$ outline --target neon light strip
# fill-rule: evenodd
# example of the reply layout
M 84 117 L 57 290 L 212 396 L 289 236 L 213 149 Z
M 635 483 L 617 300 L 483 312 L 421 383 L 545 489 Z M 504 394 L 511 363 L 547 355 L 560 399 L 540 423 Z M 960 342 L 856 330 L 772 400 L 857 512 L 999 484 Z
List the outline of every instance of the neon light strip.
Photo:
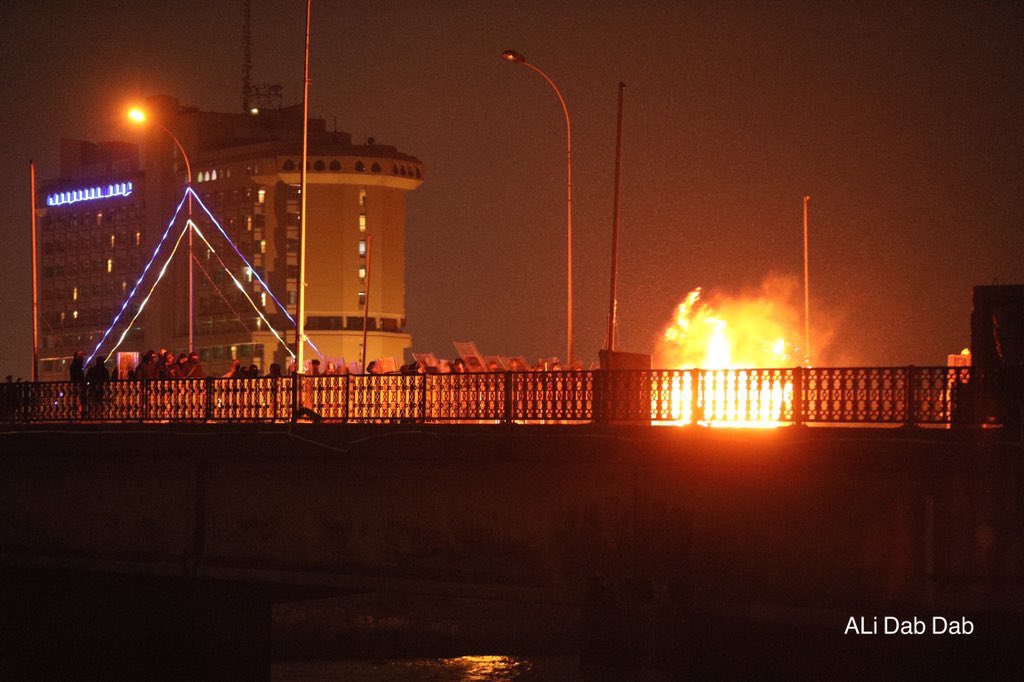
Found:
M 252 299 L 245 290 L 244 286 L 226 266 L 224 269 L 232 280 L 237 288 L 240 290 L 256 312 L 292 358 L 296 355 L 291 350 L 286 343 L 266 318 Z M 214 248 L 191 219 L 190 219 L 187 224 L 202 240 L 213 253 L 217 253 Z
M 202 209 L 232 247 L 237 255 L 241 258 L 245 265 L 250 268 L 258 281 L 269 294 L 289 321 L 295 326 L 296 322 L 288 312 L 287 307 L 280 302 L 266 283 L 260 276 L 258 272 L 245 257 L 224 230 L 212 214 L 192 188 L 188 187 L 185 194 L 191 193 L 196 199 Z
M 58 206 L 80 202 L 98 200 L 132 195 L 133 189 L 133 182 L 122 182 L 108 185 L 106 187 L 100 186 L 79 189 L 60 192 L 48 195 L 46 200 L 47 206 Z
M 188 223 L 182 231 L 177 240 L 172 251 L 165 262 L 148 293 L 141 303 L 138 310 L 133 318 L 128 324 L 116 343 L 107 354 L 112 356 L 121 344 L 137 319 L 141 314 L 157 286 L 164 276 L 168 267 L 181 243 L 182 239 L 189 228 Z
M 297 324 L 295 320 L 289 313 L 287 309 L 274 294 L 272 290 L 266 282 L 260 277 L 258 272 L 245 257 L 219 223 L 192 188 L 188 187 L 185 194 L 191 193 L 195 198 L 204 212 L 224 237 L 244 263 L 253 273 L 257 280 L 271 297 L 293 326 Z M 320 357 L 324 357 L 315 344 L 310 340 L 306 334 L 303 334 L 303 339 Z M 226 266 L 221 262 L 222 266 L 227 270 Z
M 244 319 L 241 316 L 234 308 L 228 300 L 226 296 L 214 281 L 198 257 L 193 254 L 193 260 L 200 269 L 207 280 L 225 302 L 247 333 L 251 334 L 252 332 L 246 324 Z
M 125 311 L 129 303 L 135 295 L 150 268 L 156 259 L 181 211 L 185 203 L 187 194 L 183 196 L 154 251 L 149 261 L 144 268 L 140 276 L 115 317 L 112 323 L 104 333 L 96 347 L 86 361 L 87 366 L 91 362 L 93 358 L 98 352 Z
M 233 279 L 235 278 L 230 269 L 202 233 L 196 224 L 192 221 L 192 227 L 207 245 L 211 253 L 213 254 L 224 271 Z M 248 296 L 247 292 L 243 290 L 243 294 L 248 298 L 250 303 L 258 313 L 260 312 L 253 300 Z M 286 351 L 294 357 L 294 353 L 290 349 L 288 345 L 282 341 Z M 217 291 L 225 301 L 230 306 L 226 296 L 218 288 Z M 267 323 L 268 328 L 273 332 L 275 331 L 272 325 L 264 318 Z

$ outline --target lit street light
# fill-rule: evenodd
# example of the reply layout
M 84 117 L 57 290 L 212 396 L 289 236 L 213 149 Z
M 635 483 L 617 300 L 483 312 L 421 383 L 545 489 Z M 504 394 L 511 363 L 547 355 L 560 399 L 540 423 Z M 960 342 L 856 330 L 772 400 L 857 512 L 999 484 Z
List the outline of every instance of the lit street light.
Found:
M 189 353 L 194 352 L 194 273 L 193 250 L 193 231 L 191 224 L 189 225 L 188 246 L 189 259 L 188 271 L 189 291 L 188 298 L 189 304 L 188 319 L 188 347 Z M 190 187 L 192 183 L 192 173 L 189 158 L 183 146 L 179 140 L 168 128 L 156 121 L 151 121 L 151 123 L 167 134 L 175 143 L 186 165 L 187 186 Z M 150 122 L 145 111 L 139 108 L 133 108 L 128 113 L 128 118 L 134 123 L 140 125 Z M 188 205 L 188 212 L 190 223 L 192 214 L 192 205 L 191 196 L 189 196 Z
M 571 367 L 574 361 L 573 346 L 573 302 L 572 279 L 572 194 L 571 127 L 569 115 L 566 104 L 559 90 L 555 84 L 543 71 L 527 61 L 523 55 L 513 50 L 507 50 L 502 53 L 502 57 L 506 60 L 526 66 L 542 76 L 553 89 L 562 107 L 565 117 L 567 132 L 567 359 L 567 364 Z

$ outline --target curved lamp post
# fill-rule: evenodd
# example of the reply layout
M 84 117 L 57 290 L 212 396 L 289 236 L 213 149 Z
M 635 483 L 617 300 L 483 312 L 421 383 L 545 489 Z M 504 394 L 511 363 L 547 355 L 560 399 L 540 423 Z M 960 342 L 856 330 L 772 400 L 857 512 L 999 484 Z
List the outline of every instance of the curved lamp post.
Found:
M 189 258 L 188 276 L 189 289 L 188 349 L 190 353 L 194 351 L 194 273 L 193 250 L 193 230 L 189 224 L 188 246 Z M 149 121 L 168 135 L 176 145 L 185 162 L 186 167 L 187 187 L 192 185 L 192 173 L 189 158 L 183 146 L 179 140 L 168 128 L 156 121 Z M 141 125 L 148 122 L 146 112 L 139 108 L 133 108 L 128 113 L 128 117 L 133 123 Z M 192 214 L 192 205 L 191 196 L 189 196 L 188 209 L 190 221 Z
M 540 75 L 551 86 L 559 100 L 565 116 L 567 132 L 567 359 L 567 366 L 571 367 L 574 362 L 573 345 L 573 299 L 572 276 L 572 194 L 571 127 L 569 115 L 565 101 L 555 83 L 540 69 L 527 61 L 523 55 L 513 50 L 505 50 L 501 56 L 506 60 L 526 66 Z

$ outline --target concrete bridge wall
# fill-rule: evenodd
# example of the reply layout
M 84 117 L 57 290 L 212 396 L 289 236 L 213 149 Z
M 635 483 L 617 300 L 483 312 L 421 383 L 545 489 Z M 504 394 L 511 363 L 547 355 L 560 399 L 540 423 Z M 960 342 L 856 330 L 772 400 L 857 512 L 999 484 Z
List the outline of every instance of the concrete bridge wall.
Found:
M 162 579 L 178 584 L 232 586 L 262 604 L 298 593 L 388 592 L 534 601 L 579 609 L 582 646 L 625 656 L 666 657 L 673 670 L 695 664 L 679 639 L 730 638 L 724 632 L 795 632 L 848 648 L 842 633 L 850 616 L 945 614 L 980 618 L 1004 647 L 1005 624 L 1024 614 L 1024 486 L 1020 447 L 989 432 L 788 428 L 771 431 L 724 431 L 643 427 L 331 426 L 166 426 L 8 431 L 0 439 L 0 557 L 7 568 L 26 575 L 52 571 Z M 718 635 L 694 632 L 702 620 L 721 624 Z M 636 647 L 678 651 L 637 654 Z

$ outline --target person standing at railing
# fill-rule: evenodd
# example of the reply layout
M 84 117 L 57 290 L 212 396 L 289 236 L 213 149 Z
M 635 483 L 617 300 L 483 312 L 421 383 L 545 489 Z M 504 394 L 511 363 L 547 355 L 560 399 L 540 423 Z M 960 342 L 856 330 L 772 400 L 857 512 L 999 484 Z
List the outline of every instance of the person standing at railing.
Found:
M 88 370 L 85 376 L 87 388 L 88 400 L 92 405 L 91 409 L 95 412 L 102 404 L 106 384 L 110 381 L 110 374 L 105 365 L 105 355 L 97 355 L 92 366 Z
M 69 370 L 70 381 L 74 384 L 73 391 L 78 391 L 77 400 L 79 409 L 84 407 L 84 390 L 86 381 L 84 364 L 85 364 L 84 354 L 80 351 L 74 351 L 73 358 Z
M 89 369 L 85 376 L 85 380 L 88 384 L 101 386 L 110 381 L 110 373 L 105 366 L 105 356 L 101 355 L 97 355 L 92 366 Z
M 244 372 L 241 367 L 241 362 L 237 359 L 232 361 L 231 368 L 224 374 L 222 378 L 241 378 L 244 376 Z
M 168 351 L 163 355 L 162 364 L 158 366 L 157 377 L 159 379 L 175 379 L 180 377 L 177 365 L 173 352 Z
M 136 372 L 136 378 L 142 380 L 150 380 L 156 378 L 156 368 L 157 357 L 154 350 L 148 350 L 143 355 Z
M 203 367 L 201 365 L 198 353 L 194 351 L 188 355 L 184 377 L 194 379 L 202 379 L 206 377 Z
M 85 361 L 83 351 L 74 351 L 73 358 L 69 370 L 70 380 L 77 384 L 85 384 Z

